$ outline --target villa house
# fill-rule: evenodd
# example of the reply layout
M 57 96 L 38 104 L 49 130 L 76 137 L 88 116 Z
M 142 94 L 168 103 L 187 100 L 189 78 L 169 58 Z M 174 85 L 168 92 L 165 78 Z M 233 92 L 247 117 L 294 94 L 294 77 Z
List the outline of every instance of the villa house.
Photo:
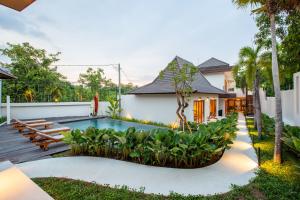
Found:
M 189 106 L 186 108 L 185 113 L 189 121 L 194 121 L 198 123 L 206 122 L 209 116 L 224 116 L 229 110 L 234 109 L 241 111 L 245 110 L 245 96 L 240 89 L 236 88 L 232 73 L 232 67 L 227 63 L 211 57 L 210 59 L 198 65 L 199 69 L 192 86 L 194 92 L 192 96 L 189 100 Z M 136 89 L 127 94 L 122 96 L 122 102 L 121 102 L 123 110 L 122 115 L 129 118 L 143 119 L 151 121 L 155 121 L 169 124 L 178 122 L 176 115 L 177 104 L 174 87 L 171 81 L 171 74 L 166 72 L 164 77 L 162 80 L 159 76 L 152 82 Z M 190 62 L 177 56 L 174 59 L 179 67 L 185 64 L 193 64 Z
M 233 109 L 239 111 L 245 111 L 246 105 L 248 108 L 248 112 L 252 113 L 252 95 L 251 91 L 248 92 L 249 94 L 247 102 L 246 101 L 246 95 L 241 89 L 236 87 L 236 84 L 233 75 L 232 70 L 232 66 L 225 62 L 212 57 L 204 62 L 198 65 L 200 71 L 209 82 L 214 86 L 225 91 L 226 95 L 219 95 L 219 110 L 222 110 L 223 113 L 227 113 L 228 111 Z

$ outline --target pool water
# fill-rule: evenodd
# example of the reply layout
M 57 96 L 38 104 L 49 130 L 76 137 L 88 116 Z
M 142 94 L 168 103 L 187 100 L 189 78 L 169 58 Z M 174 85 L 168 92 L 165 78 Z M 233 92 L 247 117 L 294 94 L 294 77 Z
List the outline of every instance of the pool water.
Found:
M 77 121 L 64 123 L 63 122 L 64 126 L 70 127 L 72 129 L 76 129 L 85 130 L 89 127 L 94 127 L 100 129 L 106 129 L 111 128 L 117 131 L 122 131 L 126 130 L 130 127 L 134 127 L 138 130 L 148 130 L 152 129 L 159 128 L 159 127 L 151 125 L 141 124 L 132 122 L 128 122 L 124 121 L 111 119 L 107 118 L 104 118 L 100 119 L 92 119 Z

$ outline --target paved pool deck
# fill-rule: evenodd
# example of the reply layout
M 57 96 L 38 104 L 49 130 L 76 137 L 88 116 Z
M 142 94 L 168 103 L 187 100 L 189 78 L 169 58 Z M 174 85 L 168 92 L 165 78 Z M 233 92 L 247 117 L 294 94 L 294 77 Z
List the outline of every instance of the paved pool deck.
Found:
M 258 166 L 256 153 L 252 146 L 251 140 L 248 133 L 244 116 L 239 113 L 237 137 L 233 144 L 231 149 L 226 151 L 223 156 L 217 163 L 203 168 L 193 169 L 181 169 L 167 168 L 148 166 L 122 161 L 97 157 L 67 157 L 46 159 L 18 164 L 18 167 L 31 178 L 38 177 L 63 177 L 101 184 L 108 184 L 111 186 L 120 186 L 125 185 L 131 188 L 137 189 L 144 188 L 145 193 L 151 193 L 167 195 L 172 191 L 184 195 L 212 195 L 218 193 L 224 193 L 230 191 L 232 183 L 240 186 L 248 184 L 250 179 L 255 177 L 255 172 Z

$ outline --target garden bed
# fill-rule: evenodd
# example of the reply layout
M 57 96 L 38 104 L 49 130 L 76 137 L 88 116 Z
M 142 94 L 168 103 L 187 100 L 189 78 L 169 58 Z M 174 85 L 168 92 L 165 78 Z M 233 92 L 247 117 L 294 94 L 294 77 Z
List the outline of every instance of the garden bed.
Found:
M 149 131 L 138 131 L 134 128 L 130 128 L 125 131 L 116 131 L 112 129 L 98 129 L 90 127 L 82 134 L 80 130 L 76 130 L 66 135 L 65 142 L 71 145 L 71 151 L 73 155 L 81 155 L 98 156 L 133 162 L 141 164 L 156 166 L 180 168 L 197 168 L 210 165 L 218 161 L 222 156 L 225 150 L 230 148 L 229 146 L 235 137 L 237 115 L 234 114 L 224 119 L 204 125 L 193 126 L 193 133 L 176 130 L 164 129 L 153 129 Z

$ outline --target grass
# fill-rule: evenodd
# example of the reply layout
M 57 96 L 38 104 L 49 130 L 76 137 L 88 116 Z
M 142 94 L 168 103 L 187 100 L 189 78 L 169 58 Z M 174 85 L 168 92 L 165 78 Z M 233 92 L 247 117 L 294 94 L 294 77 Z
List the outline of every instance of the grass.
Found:
M 59 178 L 38 178 L 32 179 L 53 197 L 58 200 L 81 199 L 81 200 L 98 199 L 112 200 L 117 199 L 133 200 L 137 199 L 156 200 L 161 200 L 165 199 L 170 200 L 227 200 L 235 199 L 242 200 L 270 199 L 287 200 L 300 200 L 300 177 L 296 174 L 300 172 L 295 165 L 300 165 L 299 158 L 285 150 L 283 152 L 283 157 L 284 161 L 282 165 L 277 165 L 272 162 L 274 145 L 274 137 L 265 135 L 262 141 L 259 141 L 257 137 L 257 133 L 253 128 L 253 119 L 247 119 L 247 125 L 250 133 L 253 137 L 255 148 L 261 147 L 261 167 L 257 172 L 257 177 L 252 180 L 248 185 L 240 187 L 236 186 L 233 186 L 231 191 L 222 195 L 206 196 L 189 196 L 185 197 L 177 194 L 172 194 L 169 196 L 154 195 L 144 194 L 142 190 L 136 191 L 126 187 L 111 188 L 93 183 L 87 183 L 82 181 Z

